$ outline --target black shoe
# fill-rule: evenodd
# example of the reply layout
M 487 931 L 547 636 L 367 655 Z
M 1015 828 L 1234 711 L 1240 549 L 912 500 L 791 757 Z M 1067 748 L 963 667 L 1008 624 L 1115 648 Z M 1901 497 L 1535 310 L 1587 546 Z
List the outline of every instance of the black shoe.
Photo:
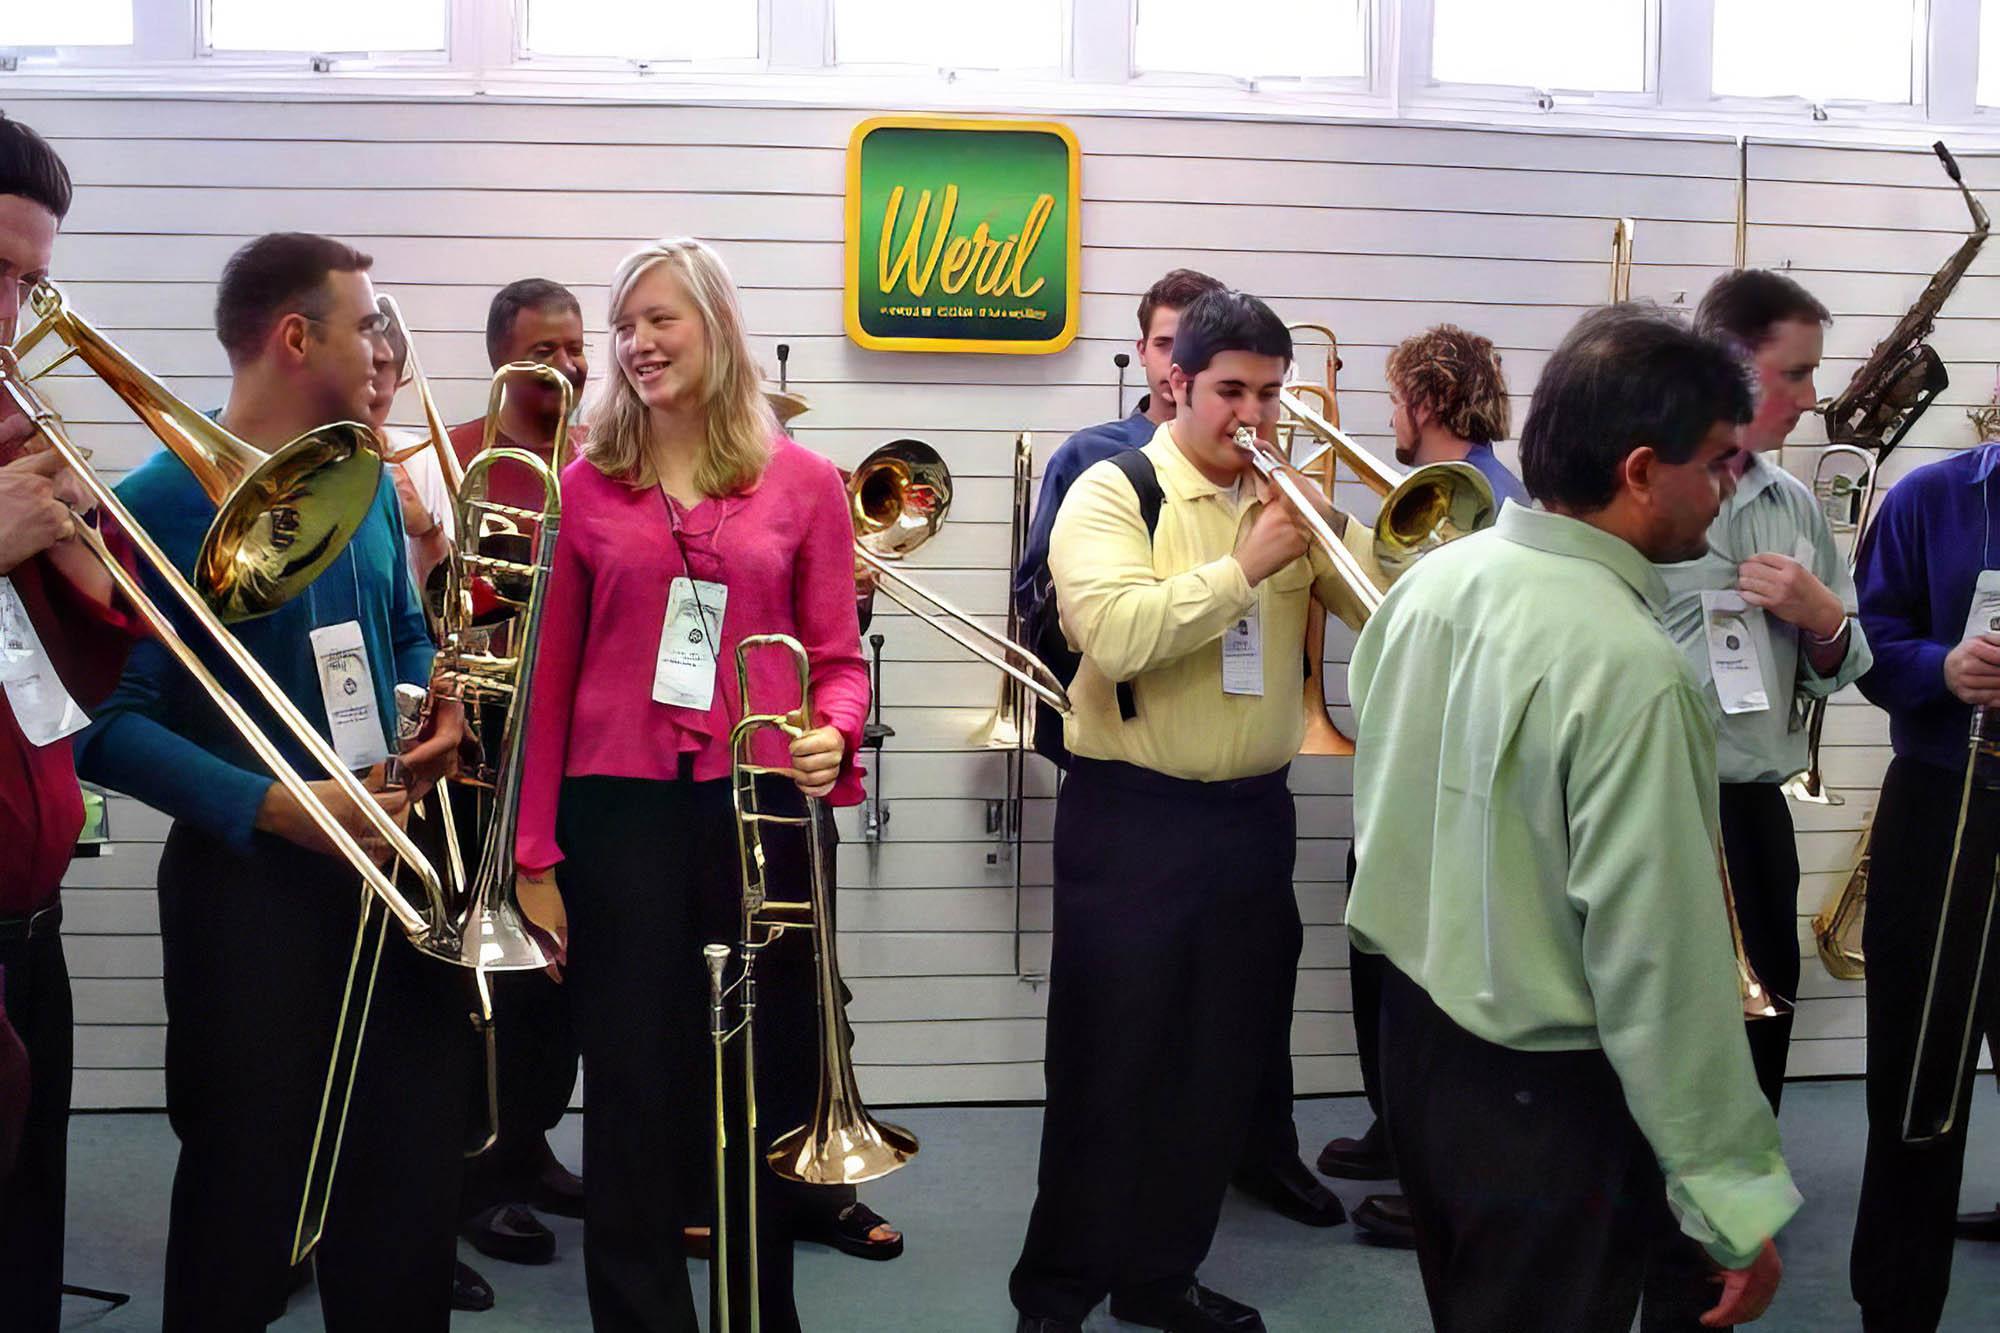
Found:
M 1317 1160 L 1317 1168 L 1321 1175 L 1356 1180 L 1390 1180 L 1396 1177 L 1395 1162 L 1378 1118 L 1359 1139 L 1345 1137 L 1333 1139 L 1322 1150 Z
M 554 1233 L 523 1204 L 495 1205 L 475 1215 L 463 1225 L 462 1234 L 481 1254 L 506 1262 L 530 1265 L 548 1264 L 555 1257 L 556 1241 Z
M 1265 1333 L 1266 1327 L 1258 1311 L 1202 1286 L 1197 1281 L 1178 1294 L 1169 1296 L 1126 1294 L 1114 1294 L 1110 1301 L 1110 1312 L 1114 1318 L 1171 1333 Z
M 1358 1235 L 1369 1242 L 1389 1248 L 1416 1249 L 1416 1239 L 1414 1225 L 1405 1196 L 1398 1194 L 1369 1195 L 1356 1207 L 1353 1216 Z
M 1996 1205 L 1995 1209 L 1991 1210 L 1959 1214 L 1955 1219 L 1954 1234 L 1959 1239 L 1994 1242 L 2000 1240 L 2000 1205 Z
M 459 1311 L 478 1312 L 492 1309 L 495 1303 L 494 1291 L 482 1276 L 464 1262 L 455 1260 L 451 1297 L 451 1308 Z
M 554 1155 L 543 1136 L 540 1145 L 541 1163 L 535 1174 L 531 1201 L 536 1208 L 559 1216 L 580 1219 L 584 1216 L 584 1190 L 581 1178 L 569 1170 Z
M 1021 1314 L 1017 1323 L 1017 1333 L 1083 1333 L 1083 1327 L 1080 1322 L 1063 1319 L 1051 1316 L 1037 1316 Z
M 1346 1213 L 1339 1199 L 1317 1182 L 1300 1159 L 1290 1157 L 1268 1167 L 1239 1169 L 1235 1179 L 1238 1188 L 1265 1203 L 1287 1218 L 1313 1227 L 1331 1227 L 1346 1222 Z

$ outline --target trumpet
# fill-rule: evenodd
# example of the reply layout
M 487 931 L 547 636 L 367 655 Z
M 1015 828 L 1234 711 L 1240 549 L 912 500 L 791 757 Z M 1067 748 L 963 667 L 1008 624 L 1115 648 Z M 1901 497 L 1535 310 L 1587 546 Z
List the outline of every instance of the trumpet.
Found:
M 754 1042 L 757 956 L 789 930 L 809 930 L 813 941 L 820 1050 L 817 1102 L 811 1121 L 779 1137 L 764 1160 L 782 1179 L 817 1184 L 858 1184 L 889 1174 L 907 1163 L 918 1151 L 917 1139 L 905 1129 L 874 1119 L 861 1101 L 848 1048 L 840 996 L 842 987 L 831 924 L 830 879 L 822 858 L 823 802 L 807 797 L 803 815 L 779 814 L 763 809 L 756 780 L 790 771 L 756 763 L 752 753 L 755 736 L 768 729 L 793 739 L 812 726 L 810 663 L 802 644 L 785 634 L 747 636 L 737 645 L 735 660 L 743 717 L 731 728 L 732 797 L 742 890 L 738 936 L 735 944 L 710 943 L 702 950 L 709 979 L 709 1011 L 715 1115 L 713 1141 L 716 1207 L 712 1262 L 718 1267 L 710 1328 L 730 1330 L 730 1248 L 733 1236 L 728 1197 L 729 1116 L 724 1090 L 726 1048 L 740 1039 L 743 1071 L 740 1152 L 745 1188 L 744 1247 L 751 1333 L 759 1329 L 756 1176 L 758 1164 Z M 806 900 L 775 900 L 767 883 L 766 827 L 798 828 L 805 839 L 809 882 Z M 789 652 L 796 667 L 799 705 L 785 712 L 752 712 L 749 662 L 752 654 L 768 646 Z M 740 961 L 735 980 L 725 978 L 732 955 Z

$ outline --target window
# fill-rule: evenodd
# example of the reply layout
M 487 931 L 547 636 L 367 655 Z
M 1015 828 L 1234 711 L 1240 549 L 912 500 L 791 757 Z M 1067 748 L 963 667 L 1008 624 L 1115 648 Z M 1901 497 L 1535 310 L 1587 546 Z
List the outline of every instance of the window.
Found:
M 207 0 L 206 45 L 213 51 L 377 52 L 444 51 L 446 40 L 446 0 Z
M 1798 96 L 1817 102 L 1843 100 L 1906 104 L 1913 101 L 1913 51 L 1921 32 L 1914 0 L 1714 0 L 1712 88 L 1717 96 L 1769 97 Z
M 1134 67 L 1140 72 L 1207 73 L 1248 79 L 1288 77 L 1297 78 L 1362 77 L 1368 72 L 1367 0 L 1231 0 L 1228 22 L 1217 22 L 1217 10 L 1211 0 L 1138 0 L 1134 41 Z
M 832 0 L 835 61 L 842 64 L 896 63 L 960 69 L 1052 70 L 1065 68 L 1065 13 L 1068 7 L 1064 0 L 1015 0 L 989 12 L 931 0 Z
M 133 41 L 133 0 L 66 0 L 60 5 L 24 1 L 0 6 L 5 12 L 0 15 L 0 47 L 42 47 L 128 45 Z
M 1642 93 L 1647 87 L 1647 50 L 1652 18 L 1647 0 L 1433 0 L 1431 78 L 1437 83 L 1506 85 L 1551 90 Z
M 759 55 L 759 0 L 680 0 L 527 0 L 524 49 L 531 56 L 614 58 L 630 60 L 710 60 L 753 59 Z
M 1979 106 L 2000 106 L 2000 5 L 1993 0 L 1982 0 L 1979 23 L 1977 102 Z

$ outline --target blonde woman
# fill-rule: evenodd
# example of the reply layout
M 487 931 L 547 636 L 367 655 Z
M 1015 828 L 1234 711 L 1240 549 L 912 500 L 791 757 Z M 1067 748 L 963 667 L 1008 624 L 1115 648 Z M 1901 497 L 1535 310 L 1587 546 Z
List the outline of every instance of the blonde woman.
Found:
M 593 1326 L 602 1333 L 694 1331 L 698 1324 L 681 1254 L 681 1222 L 702 1211 L 711 1132 L 702 944 L 737 937 L 739 889 L 728 778 L 730 728 L 743 711 L 734 668 L 735 646 L 748 635 L 783 631 L 805 645 L 811 665 L 816 724 L 788 747 L 766 732 L 757 758 L 793 770 L 765 793 L 769 805 L 799 807 L 800 796 L 858 799 L 854 759 L 869 699 L 855 610 L 852 531 L 845 489 L 834 465 L 785 438 L 766 404 L 731 280 L 719 256 L 698 240 L 651 243 L 624 259 L 613 276 L 610 313 L 615 372 L 591 416 L 589 442 L 563 475 L 564 522 L 546 602 L 516 850 L 525 907 L 562 950 L 586 1072 L 586 1271 Z M 795 934 L 768 951 L 760 964 L 757 1083 L 763 1132 L 782 1132 L 811 1114 L 815 1025 L 808 941 Z M 791 1295 L 793 1207 L 770 1173 L 759 1173 L 762 1321 L 772 1331 L 799 1327 Z M 752 660 L 751 693 L 758 708 L 785 707 L 797 693 L 789 660 L 773 652 Z M 801 876 L 804 853 L 791 838 L 773 838 L 774 876 Z M 737 1291 L 730 1308 L 745 1312 L 747 1292 Z

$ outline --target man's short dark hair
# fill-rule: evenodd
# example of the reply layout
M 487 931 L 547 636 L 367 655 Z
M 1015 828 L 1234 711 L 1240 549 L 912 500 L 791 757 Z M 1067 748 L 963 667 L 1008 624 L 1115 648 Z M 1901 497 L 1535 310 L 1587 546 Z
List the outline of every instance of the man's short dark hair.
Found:
M 1191 378 L 1207 369 L 1218 353 L 1240 351 L 1292 361 L 1292 337 L 1281 319 L 1260 299 L 1237 290 L 1218 288 L 1198 297 L 1182 311 L 1173 349 L 1173 363 Z
M 1524 482 L 1531 495 L 1543 504 L 1580 513 L 1596 512 L 1616 496 L 1625 457 L 1646 445 L 1671 465 L 1688 462 L 1717 422 L 1745 423 L 1752 418 L 1754 393 L 1743 361 L 1724 340 L 1695 330 L 1650 304 L 1628 303 L 1601 308 L 1584 316 L 1550 357 L 1535 388 L 1520 443 Z
M 507 350 L 518 314 L 524 310 L 538 310 L 559 307 L 581 318 L 581 307 L 575 295 L 562 284 L 544 278 L 527 278 L 511 282 L 496 293 L 490 305 L 485 336 L 490 365 L 496 370 L 511 359 Z
M 1790 277 L 1765 269 L 1737 269 L 1718 277 L 1701 299 L 1695 314 L 1696 328 L 1709 335 L 1726 334 L 1752 353 L 1768 339 L 1773 325 L 1789 320 L 1825 325 L 1833 321 L 1826 306 Z
M 234 368 L 255 359 L 275 324 L 293 312 L 317 319 L 326 317 L 326 280 L 332 272 L 364 272 L 372 267 L 372 257 L 332 238 L 310 233 L 283 232 L 263 235 L 240 247 L 226 264 L 219 283 L 215 311 L 215 331 Z
M 65 165 L 53 148 L 32 128 L 0 112 L 0 195 L 14 195 L 26 198 L 44 207 L 60 222 L 66 217 L 73 198 L 71 178 Z
M 1222 290 L 1226 286 L 1219 280 L 1195 270 L 1180 268 L 1169 272 L 1152 284 L 1140 300 L 1138 307 L 1139 336 L 1142 341 L 1150 336 L 1150 322 L 1156 310 L 1163 308 L 1184 311 L 1200 297 L 1211 291 Z

